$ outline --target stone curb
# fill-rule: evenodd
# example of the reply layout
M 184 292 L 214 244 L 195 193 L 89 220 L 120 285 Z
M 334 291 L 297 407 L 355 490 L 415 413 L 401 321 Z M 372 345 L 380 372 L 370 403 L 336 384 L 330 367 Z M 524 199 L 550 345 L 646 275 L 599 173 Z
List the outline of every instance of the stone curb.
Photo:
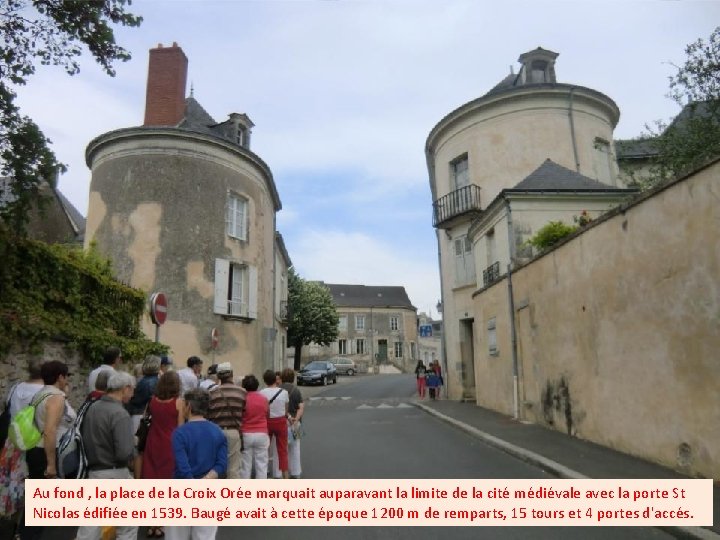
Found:
M 449 423 L 491 445 L 526 462 L 533 464 L 560 478 L 567 479 L 589 479 L 589 477 L 536 453 L 508 442 L 442 413 L 419 402 L 412 402 L 416 407 Z M 720 535 L 710 530 L 699 527 L 654 527 L 669 533 L 677 538 L 688 539 L 713 540 L 720 540 Z

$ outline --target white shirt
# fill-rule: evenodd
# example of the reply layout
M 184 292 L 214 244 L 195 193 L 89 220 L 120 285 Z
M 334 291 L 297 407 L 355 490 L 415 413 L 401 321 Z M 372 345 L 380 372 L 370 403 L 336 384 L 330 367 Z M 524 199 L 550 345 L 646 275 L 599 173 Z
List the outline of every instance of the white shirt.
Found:
M 208 378 L 203 380 L 199 383 L 199 387 L 206 390 L 209 390 L 214 387 L 218 385 L 219 384 L 215 381 L 211 379 Z
M 10 405 L 9 410 L 11 418 L 15 416 L 21 409 L 29 405 L 37 392 L 44 387 L 44 383 L 39 383 L 19 382 L 16 386 L 11 388 L 10 393 Z
M 286 409 L 289 402 L 289 395 L 287 390 L 276 387 L 267 387 L 260 390 L 260 393 L 267 398 L 268 402 L 278 393 L 277 397 L 269 405 L 269 412 L 270 418 L 284 417 L 286 414 Z
M 98 376 L 101 371 L 110 370 L 115 371 L 112 365 L 103 364 L 91 371 L 88 377 L 88 387 L 90 392 L 96 390 L 95 384 Z
M 181 396 L 182 398 L 187 391 L 198 387 L 198 379 L 194 372 L 192 368 L 186 367 L 177 372 L 180 379 L 181 387 Z

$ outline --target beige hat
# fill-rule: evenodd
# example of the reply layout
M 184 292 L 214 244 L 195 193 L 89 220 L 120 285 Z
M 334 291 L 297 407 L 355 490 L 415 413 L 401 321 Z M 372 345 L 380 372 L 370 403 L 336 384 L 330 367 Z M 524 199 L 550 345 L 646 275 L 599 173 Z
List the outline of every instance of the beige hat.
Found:
M 228 362 L 224 362 L 217 365 L 217 373 L 218 375 L 222 373 L 231 372 L 233 371 L 232 365 Z

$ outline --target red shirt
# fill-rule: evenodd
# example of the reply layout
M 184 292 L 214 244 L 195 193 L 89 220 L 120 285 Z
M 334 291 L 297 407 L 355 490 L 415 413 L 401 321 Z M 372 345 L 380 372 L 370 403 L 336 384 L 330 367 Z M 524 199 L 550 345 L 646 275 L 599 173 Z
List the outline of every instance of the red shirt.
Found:
M 242 433 L 268 433 L 268 425 L 267 421 L 269 413 L 269 406 L 267 398 L 257 391 L 252 391 L 247 393 L 241 429 Z

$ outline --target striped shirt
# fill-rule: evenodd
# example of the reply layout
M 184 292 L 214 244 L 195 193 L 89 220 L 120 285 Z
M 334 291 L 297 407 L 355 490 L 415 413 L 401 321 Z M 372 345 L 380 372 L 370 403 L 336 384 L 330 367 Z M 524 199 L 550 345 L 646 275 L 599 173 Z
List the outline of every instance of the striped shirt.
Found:
M 222 429 L 239 429 L 241 425 L 243 412 L 245 407 L 246 393 L 245 389 L 232 383 L 225 383 L 212 388 L 209 393 L 210 397 L 208 412 L 205 418 L 217 424 Z

